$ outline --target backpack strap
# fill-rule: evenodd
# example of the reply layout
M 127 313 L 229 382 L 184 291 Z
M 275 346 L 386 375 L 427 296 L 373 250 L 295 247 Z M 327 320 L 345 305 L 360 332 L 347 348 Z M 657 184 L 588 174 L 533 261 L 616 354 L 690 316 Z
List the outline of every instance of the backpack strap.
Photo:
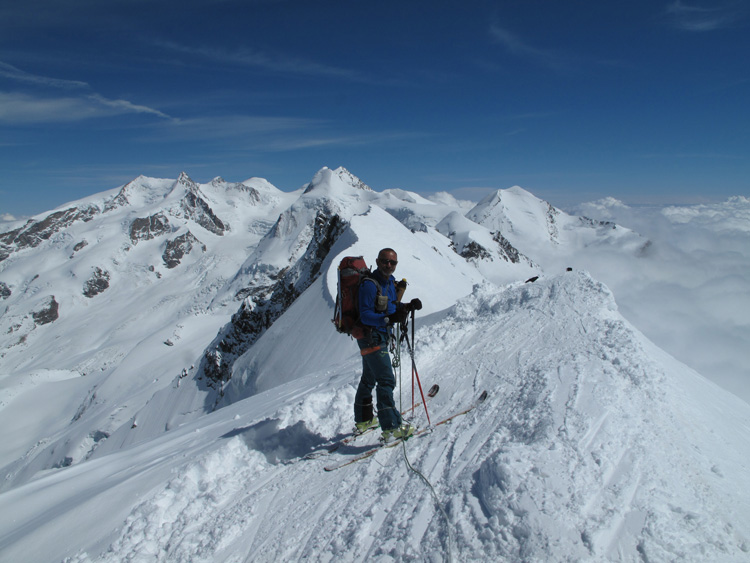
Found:
M 359 282 L 359 289 L 363 285 L 365 281 L 370 281 L 375 284 L 377 293 L 375 294 L 378 296 L 382 295 L 382 288 L 380 284 L 377 280 L 372 277 L 362 277 Z M 370 326 L 364 325 L 361 321 L 361 312 L 357 306 L 358 317 L 354 323 L 360 326 L 366 331 L 372 330 Z
M 375 278 L 371 277 L 363 277 L 360 281 L 360 287 L 366 281 L 370 281 L 374 283 L 376 285 L 377 293 L 378 296 L 382 295 L 382 288 L 380 284 Z

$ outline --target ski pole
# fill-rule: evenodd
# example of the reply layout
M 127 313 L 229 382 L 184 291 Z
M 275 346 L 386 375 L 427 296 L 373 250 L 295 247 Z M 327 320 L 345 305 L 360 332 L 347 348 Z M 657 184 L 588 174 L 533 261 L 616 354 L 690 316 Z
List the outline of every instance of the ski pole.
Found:
M 412 361 L 412 379 L 416 378 L 417 383 L 425 410 L 426 416 L 428 421 L 428 425 L 431 425 L 431 421 L 429 415 L 420 379 L 418 373 L 415 358 L 415 353 L 413 345 L 407 336 L 406 338 L 407 346 L 409 350 Z M 411 311 L 412 323 L 412 334 L 414 334 L 414 310 Z

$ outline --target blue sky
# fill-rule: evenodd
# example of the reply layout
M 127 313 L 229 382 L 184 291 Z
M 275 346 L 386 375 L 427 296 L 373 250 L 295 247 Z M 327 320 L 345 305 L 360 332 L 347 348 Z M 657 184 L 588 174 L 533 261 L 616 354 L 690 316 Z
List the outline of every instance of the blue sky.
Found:
M 444 190 L 475 199 L 490 190 L 519 185 L 560 207 L 612 195 L 630 204 L 720 201 L 732 195 L 750 196 L 750 0 L 560 2 L 546 1 L 337 1 L 229 0 L 165 2 L 150 0 L 27 0 L 0 4 L 0 215 L 24 216 L 48 210 L 69 201 L 119 186 L 141 174 L 175 179 L 182 170 L 201 183 L 219 175 L 232 182 L 262 176 L 283 190 L 298 189 L 322 166 L 344 166 L 375 189 L 402 188 L 425 193 Z

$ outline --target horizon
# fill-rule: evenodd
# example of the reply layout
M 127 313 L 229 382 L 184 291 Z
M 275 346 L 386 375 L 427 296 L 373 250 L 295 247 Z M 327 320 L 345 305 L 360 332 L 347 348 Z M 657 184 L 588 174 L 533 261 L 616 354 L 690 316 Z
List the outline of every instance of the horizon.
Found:
M 28 217 L 122 185 L 140 175 L 171 179 L 184 171 L 201 184 L 218 175 L 236 181 L 260 176 L 287 193 L 303 186 L 322 166 L 347 168 L 376 190 L 402 189 L 423 194 L 445 191 L 465 200 L 517 185 L 562 209 L 611 196 L 629 205 L 686 205 L 724 201 L 733 196 L 750 196 L 750 143 L 747 100 L 750 95 L 750 78 L 744 62 L 750 54 L 750 6 L 748 0 L 715 4 L 675 1 L 629 3 L 623 6 L 559 5 L 536 1 L 510 6 L 479 0 L 469 6 L 450 1 L 438 8 L 427 2 L 354 5 L 336 0 L 323 6 L 295 1 L 216 2 L 188 0 L 180 11 L 138 0 L 114 0 L 105 6 L 85 0 L 62 4 L 53 0 L 38 0 L 0 9 L 0 216 Z
M 370 185 L 365 182 L 368 186 L 378 193 L 391 189 L 399 189 L 428 198 L 433 195 L 440 193 L 447 193 L 455 197 L 457 201 L 467 201 L 476 205 L 489 195 L 497 192 L 515 187 L 519 187 L 565 212 L 573 215 L 580 214 L 581 209 L 613 199 L 615 202 L 623 204 L 628 208 L 637 209 L 679 207 L 686 207 L 726 203 L 730 203 L 733 198 L 749 198 L 743 195 L 730 195 L 722 198 L 714 197 L 696 197 L 694 201 L 661 201 L 641 202 L 625 201 L 611 196 L 603 195 L 598 199 L 581 201 L 563 198 L 563 203 L 557 203 L 540 196 L 523 186 L 515 185 L 502 188 L 474 188 L 470 187 L 460 188 L 451 191 L 445 190 L 429 192 L 421 192 L 407 188 L 389 188 L 379 189 L 375 186 Z M 69 200 L 29 215 L 14 215 L 0 209 L 0 229 L 8 228 L 16 223 L 20 226 L 34 217 L 47 214 L 66 207 L 79 201 L 94 197 L 107 192 L 121 189 L 130 182 L 136 180 L 137 176 L 129 181 L 117 186 L 82 195 L 74 200 Z M 240 181 L 230 180 L 220 176 L 197 180 L 188 173 L 189 178 L 199 185 L 209 184 L 212 180 L 220 177 L 227 182 L 239 184 L 255 179 L 265 180 L 278 189 L 286 193 L 301 189 L 313 178 L 314 172 L 307 182 L 302 183 L 295 189 L 283 189 L 275 185 L 270 179 L 251 176 Z M 178 180 L 179 173 L 173 178 L 162 178 L 150 177 L 154 179 Z

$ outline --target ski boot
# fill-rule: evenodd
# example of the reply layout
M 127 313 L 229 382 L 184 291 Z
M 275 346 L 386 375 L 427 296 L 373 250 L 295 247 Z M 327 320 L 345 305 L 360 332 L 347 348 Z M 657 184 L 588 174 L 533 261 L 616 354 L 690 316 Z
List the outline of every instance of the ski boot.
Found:
M 370 420 L 361 422 L 355 423 L 355 427 L 354 434 L 357 435 L 363 433 L 371 428 L 376 428 L 380 425 L 376 416 Z
M 413 435 L 415 428 L 411 424 L 405 423 L 393 429 L 383 430 L 380 440 L 383 444 L 387 444 L 399 439 L 406 440 Z

